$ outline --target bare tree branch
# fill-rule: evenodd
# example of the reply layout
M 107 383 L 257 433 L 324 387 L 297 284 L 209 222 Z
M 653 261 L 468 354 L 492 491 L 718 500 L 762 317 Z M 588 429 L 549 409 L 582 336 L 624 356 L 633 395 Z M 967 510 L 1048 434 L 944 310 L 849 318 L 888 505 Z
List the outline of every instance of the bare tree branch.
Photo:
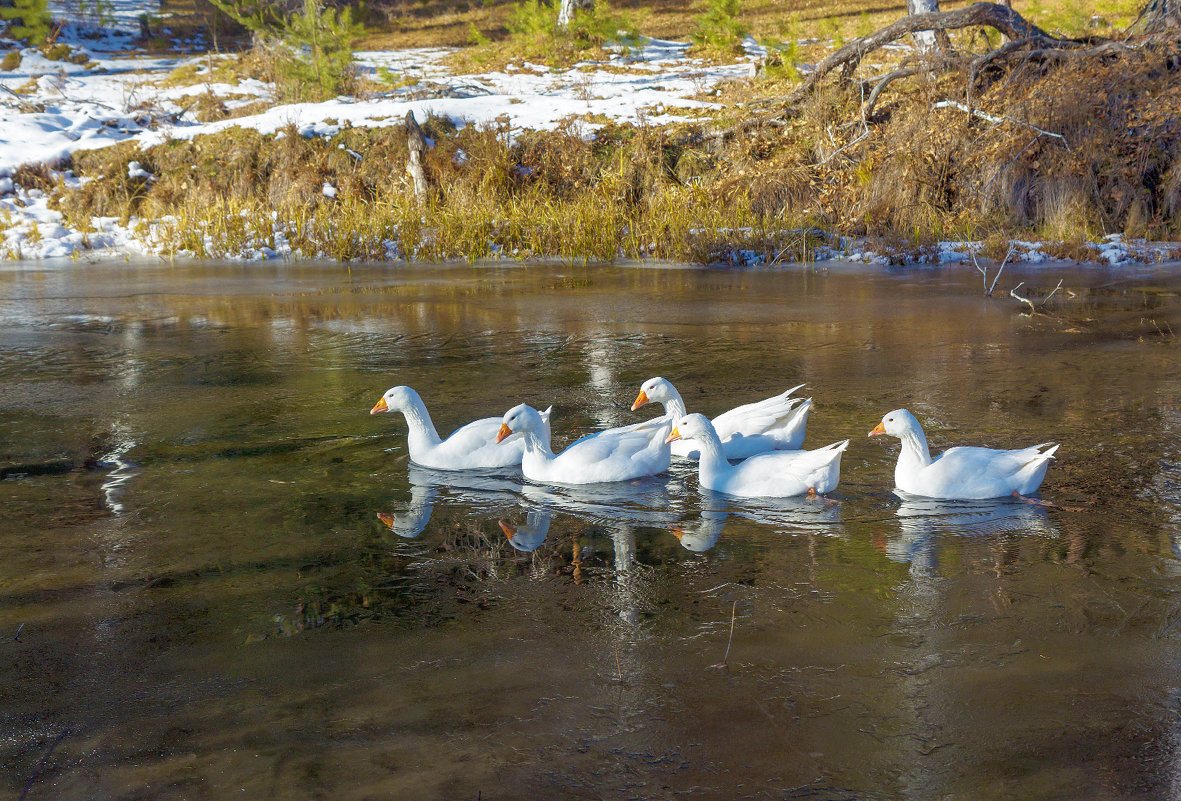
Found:
M 853 40 L 821 61 L 802 84 L 789 95 L 767 99 L 764 103 L 783 102 L 789 105 L 798 101 L 808 94 L 823 78 L 836 69 L 857 64 L 869 53 L 917 31 L 985 26 L 993 27 L 1013 39 L 1032 40 L 1052 44 L 1061 41 L 1033 25 L 1012 9 L 994 3 L 978 2 L 968 7 L 944 12 L 934 12 L 906 16 L 868 36 Z

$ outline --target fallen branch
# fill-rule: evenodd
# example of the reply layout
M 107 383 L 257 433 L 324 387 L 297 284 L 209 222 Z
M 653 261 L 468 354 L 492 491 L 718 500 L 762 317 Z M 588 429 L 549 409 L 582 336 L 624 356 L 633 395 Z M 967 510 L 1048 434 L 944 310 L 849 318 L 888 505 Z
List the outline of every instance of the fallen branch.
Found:
M 1029 123 L 1004 115 L 997 116 L 971 107 L 957 101 L 947 100 L 935 103 L 932 108 L 936 110 L 947 108 L 953 108 L 995 124 L 1003 122 L 1009 122 L 1029 128 L 1040 134 L 1061 140 L 1066 148 L 1070 150 L 1069 144 L 1063 135 L 1043 129 Z
M 889 84 L 901 78 L 910 77 L 925 71 L 922 67 L 911 67 L 892 71 L 875 79 L 877 82 L 871 91 L 868 98 L 863 105 L 861 113 L 863 119 L 869 119 L 880 95 Z
M 789 95 L 763 100 L 763 104 L 781 102 L 790 105 L 802 100 L 826 75 L 839 68 L 852 68 L 871 52 L 915 32 L 930 30 L 955 29 L 977 26 L 993 27 L 1010 38 L 1053 44 L 1061 41 L 1032 24 L 1011 8 L 994 3 L 979 2 L 967 7 L 948 11 L 909 15 L 867 36 L 853 40 L 820 62 L 801 85 Z
M 1016 292 L 1024 285 L 1024 281 L 1020 282 L 1010 290 L 1010 296 L 1019 301 L 1026 304 L 1030 307 L 1030 313 L 1035 314 L 1038 307 L 1042 306 L 1062 287 L 1062 280 L 1061 278 L 1055 288 L 1044 298 L 1036 305 L 1026 297 L 1020 295 Z

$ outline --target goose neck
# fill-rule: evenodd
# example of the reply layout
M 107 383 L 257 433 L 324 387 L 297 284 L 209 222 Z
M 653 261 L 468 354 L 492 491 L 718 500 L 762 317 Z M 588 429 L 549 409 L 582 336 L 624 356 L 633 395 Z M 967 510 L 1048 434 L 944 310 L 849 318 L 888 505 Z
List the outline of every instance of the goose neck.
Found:
M 407 400 L 401 410 L 407 422 L 408 430 L 408 446 L 412 452 L 437 445 L 442 442 L 427 409 L 421 398 L 416 396 Z
M 544 436 L 532 430 L 523 430 L 522 434 L 524 445 L 524 449 L 526 457 L 548 461 L 554 459 L 555 455 L 552 450 L 550 440 L 548 436 Z
M 670 415 L 674 423 L 679 420 L 687 414 L 687 410 L 682 397 L 676 387 L 668 386 L 668 398 L 663 401 L 664 411 Z
M 724 455 L 721 441 L 715 430 L 709 428 L 696 440 L 699 447 L 699 474 L 702 480 L 708 485 L 715 479 L 723 477 L 733 468 Z
M 901 436 L 902 450 L 899 459 L 898 470 L 915 469 L 929 466 L 932 462 L 925 433 L 920 429 L 907 431 Z

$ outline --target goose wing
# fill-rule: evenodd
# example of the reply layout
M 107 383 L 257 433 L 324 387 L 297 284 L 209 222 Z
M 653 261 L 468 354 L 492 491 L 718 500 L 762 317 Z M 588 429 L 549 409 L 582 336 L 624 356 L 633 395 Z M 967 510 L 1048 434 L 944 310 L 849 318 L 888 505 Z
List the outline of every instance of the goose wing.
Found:
M 775 396 L 756 402 L 740 406 L 723 413 L 711 420 L 722 442 L 735 435 L 749 436 L 763 433 L 784 423 L 791 415 L 792 411 L 803 399 L 790 397 L 793 393 L 805 385 L 801 384 Z

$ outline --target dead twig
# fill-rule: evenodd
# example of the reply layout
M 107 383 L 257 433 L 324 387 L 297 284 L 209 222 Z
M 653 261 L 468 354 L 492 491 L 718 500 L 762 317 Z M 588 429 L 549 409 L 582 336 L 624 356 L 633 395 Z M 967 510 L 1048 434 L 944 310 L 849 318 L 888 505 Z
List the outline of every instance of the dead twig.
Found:
M 816 163 L 822 165 L 826 164 L 834 158 L 865 139 L 870 135 L 870 131 L 866 129 L 859 135 L 844 145 L 836 149 L 823 159 Z
M 995 275 L 991 284 L 988 284 L 988 271 L 986 267 L 982 267 L 977 260 L 975 251 L 970 251 L 970 256 L 975 267 L 983 276 L 983 283 L 984 293 L 986 297 L 991 297 L 994 290 L 1005 267 L 1010 259 L 1016 251 L 1016 245 L 1010 244 L 1008 250 Z
M 1024 281 L 1020 282 L 1010 290 L 1010 296 L 1019 301 L 1029 306 L 1030 310 L 1030 314 L 1035 314 L 1038 308 L 1044 305 L 1062 286 L 1062 280 L 1061 278 L 1055 288 L 1044 298 L 1039 303 L 1035 304 L 1026 297 L 1019 295 L 1018 290 L 1024 285 Z
M 727 667 L 728 656 L 731 646 L 735 628 L 736 616 L 736 611 L 737 601 L 732 602 L 732 611 L 729 637 L 722 662 L 711 666 L 716 669 L 723 669 Z

